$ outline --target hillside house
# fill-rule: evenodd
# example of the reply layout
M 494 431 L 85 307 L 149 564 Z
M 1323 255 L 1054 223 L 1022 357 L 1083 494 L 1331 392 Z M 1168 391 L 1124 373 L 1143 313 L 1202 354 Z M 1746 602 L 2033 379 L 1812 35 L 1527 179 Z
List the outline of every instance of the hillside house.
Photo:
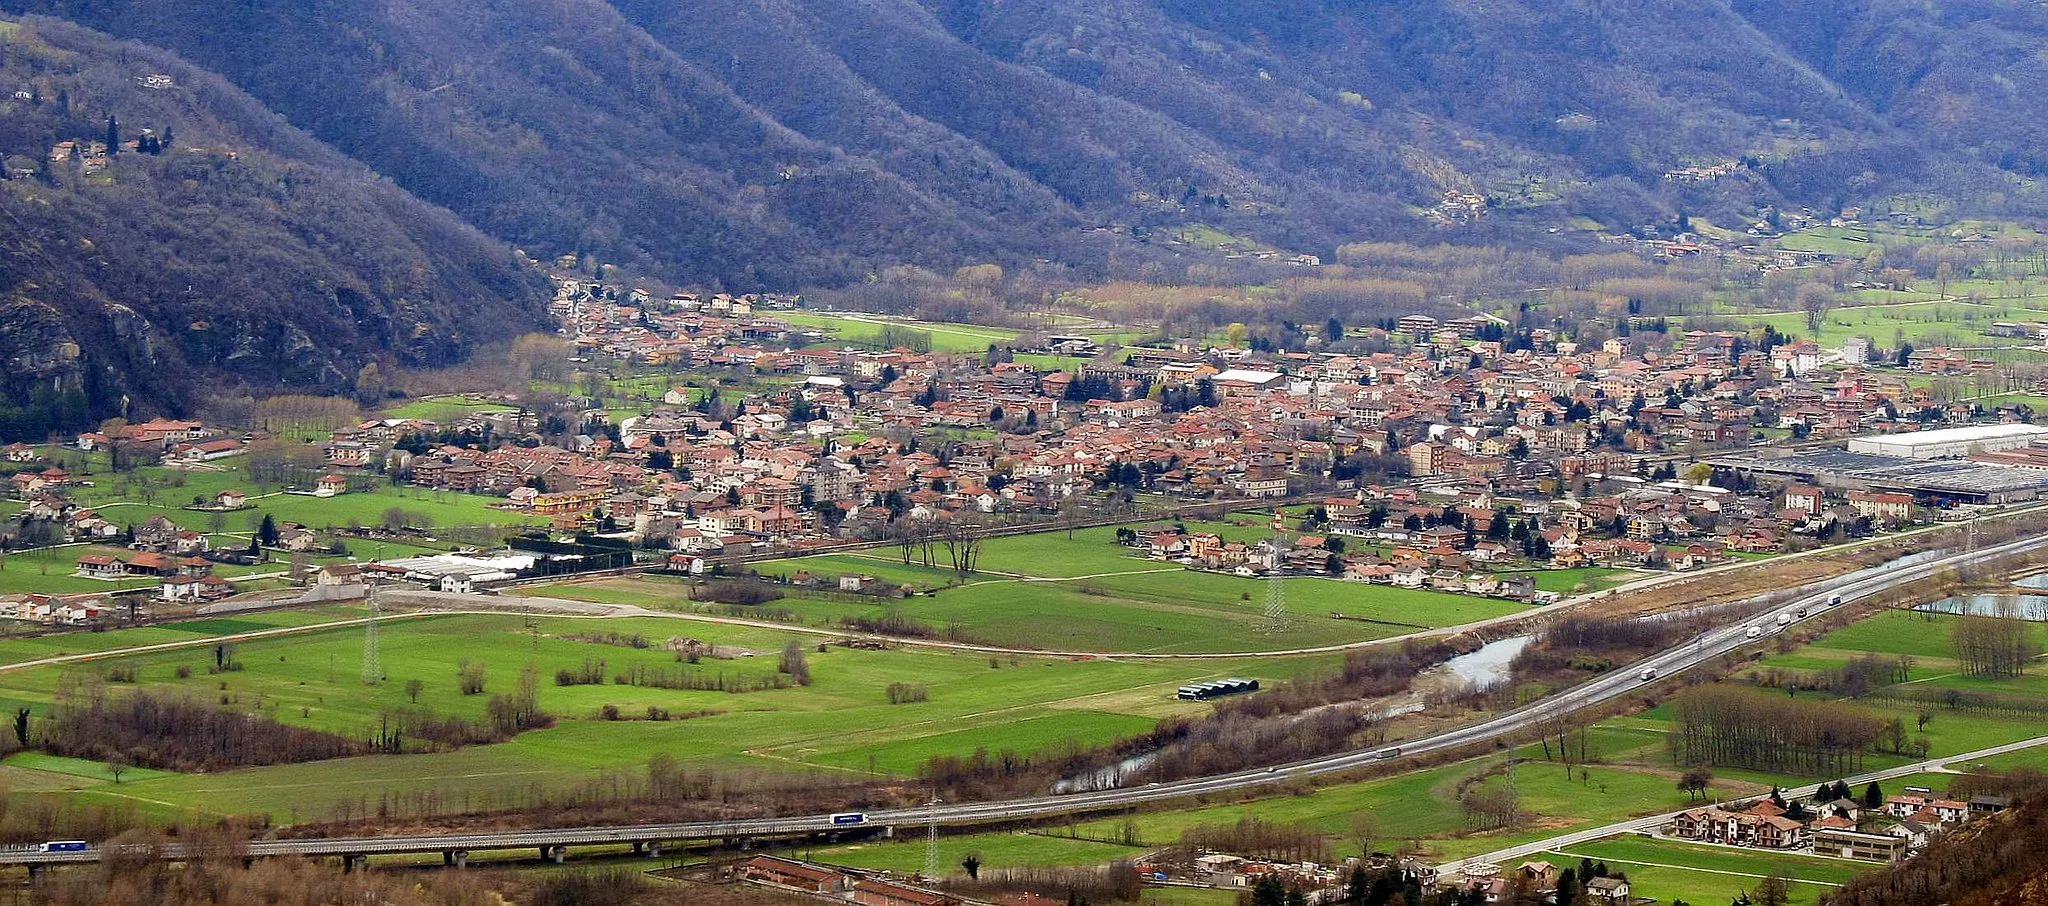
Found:
M 127 573 L 127 564 L 119 558 L 104 554 L 87 554 L 79 557 L 76 562 L 75 575 L 82 577 L 107 580 L 123 578 Z
M 1665 825 L 1665 833 L 1676 838 L 1728 845 L 1772 849 L 1789 849 L 1804 843 L 1807 838 L 1807 827 L 1800 822 L 1784 816 L 1766 800 L 1744 811 L 1730 811 L 1717 806 L 1694 809 L 1679 813 Z
M 1597 877 L 1586 882 L 1586 896 L 1590 902 L 1607 906 L 1626 906 L 1632 902 L 1630 883 L 1626 879 L 1610 877 Z
M 365 578 L 362 570 L 356 563 L 335 563 L 322 566 L 316 574 L 315 583 L 320 586 L 343 586 L 364 584 Z

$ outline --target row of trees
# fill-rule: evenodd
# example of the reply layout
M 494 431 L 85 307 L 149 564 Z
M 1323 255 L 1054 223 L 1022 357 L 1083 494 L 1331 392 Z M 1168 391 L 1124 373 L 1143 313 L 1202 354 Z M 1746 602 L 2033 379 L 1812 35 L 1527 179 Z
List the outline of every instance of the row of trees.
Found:
M 1704 685 L 1688 690 L 1673 700 L 1674 726 L 1667 739 L 1675 760 L 1682 764 L 1730 766 L 1773 771 L 1824 774 L 1853 773 L 1885 728 L 1885 722 L 1862 708 L 1838 702 L 1775 696 L 1752 689 L 1725 685 Z
M 53 754 L 177 771 L 212 771 L 236 767 L 304 762 L 361 754 L 370 749 L 369 743 L 340 735 L 286 725 L 268 718 L 238 713 L 186 696 L 161 695 L 141 690 L 122 695 L 109 695 L 96 676 L 61 687 L 52 715 L 41 723 L 37 739 L 43 749 Z
M 949 517 L 917 517 L 906 512 L 892 520 L 886 527 L 887 538 L 897 546 L 901 561 L 906 565 L 921 565 L 929 568 L 937 566 L 942 555 L 944 562 L 959 574 L 965 575 L 977 571 L 987 527 L 971 516 Z
M 2000 616 L 1966 615 L 1957 619 L 1952 626 L 1950 640 L 1955 656 L 1966 673 L 1982 677 L 2015 677 L 2022 673 L 2029 662 L 2039 655 L 2039 649 L 2030 636 L 2028 625 L 2022 620 Z

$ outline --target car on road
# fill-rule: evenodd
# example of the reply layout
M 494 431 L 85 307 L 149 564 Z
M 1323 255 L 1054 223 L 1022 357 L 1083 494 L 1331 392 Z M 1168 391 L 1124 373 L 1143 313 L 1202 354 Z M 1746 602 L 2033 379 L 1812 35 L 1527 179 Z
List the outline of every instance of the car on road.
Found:
M 1645 668 L 1639 672 L 1639 679 L 1643 681 L 1649 681 L 1655 679 L 1659 672 L 1654 668 Z
M 1776 624 L 1780 627 L 1790 626 L 1792 619 L 1791 614 L 1785 613 L 1779 613 L 1776 617 Z
M 1746 631 L 1746 637 L 1750 639 L 1754 639 L 1758 638 L 1762 635 L 1763 631 L 1761 627 L 1756 625 L 1750 625 Z

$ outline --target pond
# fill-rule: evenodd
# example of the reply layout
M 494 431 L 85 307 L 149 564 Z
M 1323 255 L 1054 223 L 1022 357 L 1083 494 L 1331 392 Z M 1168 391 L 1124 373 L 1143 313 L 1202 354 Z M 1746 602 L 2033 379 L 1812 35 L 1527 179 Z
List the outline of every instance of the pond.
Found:
M 1913 609 L 1923 612 L 2013 617 L 2033 621 L 2048 621 L 2048 595 L 2015 595 L 1983 594 L 1951 597 L 1918 605 Z

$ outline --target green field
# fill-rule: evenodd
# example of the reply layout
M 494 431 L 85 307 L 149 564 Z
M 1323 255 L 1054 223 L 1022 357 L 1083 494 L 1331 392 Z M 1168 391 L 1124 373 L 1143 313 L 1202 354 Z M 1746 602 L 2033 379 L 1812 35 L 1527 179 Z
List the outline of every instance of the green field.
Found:
M 286 493 L 280 485 L 251 480 L 238 458 L 220 462 L 221 471 L 200 471 L 147 467 L 124 473 L 104 473 L 88 476 L 94 485 L 72 489 L 73 499 L 118 524 L 138 524 L 155 515 L 163 515 L 184 528 L 225 534 L 244 543 L 266 514 L 279 523 L 294 522 L 316 529 L 379 524 L 387 511 L 395 507 L 424 518 L 429 526 L 524 526 L 541 522 L 531 515 L 493 508 L 498 498 L 379 483 L 371 490 L 322 498 L 300 493 Z M 221 513 L 187 509 L 197 498 L 208 503 L 219 491 L 237 489 L 250 497 L 248 508 Z
M 1617 837 L 1557 850 L 1544 859 L 1561 868 L 1576 866 L 1581 858 L 1606 863 L 1611 870 L 1627 873 L 1636 896 L 1649 896 L 1666 903 L 1679 899 L 1702 905 L 1719 903 L 1753 889 L 1766 876 L 1775 873 L 1788 879 L 1791 903 L 1812 903 L 1829 890 L 1870 869 L 1871 865 L 1843 860 L 1698 845 L 1641 837 Z
M 1364 813 L 1378 816 L 1375 848 L 1416 847 L 1429 859 L 1459 858 L 1560 834 L 1574 829 L 1682 807 L 1687 799 L 1663 774 L 1593 765 L 1588 779 L 1565 779 L 1562 766 L 1528 762 L 1516 766 L 1514 782 L 1534 820 L 1526 828 L 1501 831 L 1469 832 L 1456 801 L 1462 781 L 1484 777 L 1483 783 L 1505 783 L 1503 758 L 1490 757 L 1372 781 L 1319 787 L 1304 795 L 1280 793 L 1249 801 L 1138 815 L 1132 818 L 1145 845 L 1156 847 L 1176 842 L 1186 830 L 1195 826 L 1229 824 L 1246 817 L 1300 826 L 1325 833 L 1337 857 L 1358 854 L 1351 830 L 1353 814 Z M 1087 821 L 1077 828 L 1082 837 L 1109 838 L 1119 830 L 1124 818 Z
M 75 794 L 222 813 L 266 812 L 284 821 L 329 816 L 334 803 L 357 795 L 435 790 L 446 803 L 504 804 L 537 788 L 562 789 L 614 772 L 637 777 L 651 753 L 670 751 L 694 767 L 911 774 L 926 756 L 1009 749 L 1022 754 L 1105 743 L 1148 729 L 1159 718 L 1200 713 L 1209 706 L 1175 700 L 1175 686 L 1231 674 L 1278 680 L 1329 661 L 1313 658 L 1131 663 L 1028 658 L 992 662 L 985 656 L 924 650 L 807 649 L 813 685 L 741 694 L 614 685 L 555 686 L 553 673 L 602 658 L 607 678 L 631 666 L 683 668 L 660 642 L 683 635 L 755 654 L 705 662 L 691 669 L 731 676 L 771 676 L 789 633 L 655 618 L 604 620 L 480 615 L 385 619 L 379 629 L 386 682 L 368 687 L 360 679 L 361 629 L 321 630 L 235 645 L 238 671 L 210 676 L 211 646 L 0 674 L 0 707 L 49 708 L 67 674 L 99 672 L 116 663 L 139 668 L 138 685 L 158 691 L 224 699 L 230 708 L 360 738 L 388 716 L 413 708 L 480 718 L 488 695 L 462 696 L 453 681 L 459 661 L 487 663 L 487 694 L 511 690 L 520 667 L 532 663 L 541 675 L 540 701 L 560 722 L 505 743 L 442 753 L 365 757 L 201 775 L 129 776 L 122 784 L 92 783 Z M 0 651 L 16 660 L 92 644 L 137 645 L 275 625 L 278 614 L 190 625 L 0 643 Z M 927 686 L 927 703 L 889 705 L 883 688 L 894 681 Z M 607 703 L 634 717 L 654 705 L 691 719 L 603 721 L 598 714 Z M 588 632 L 641 633 L 654 644 L 644 649 L 580 640 Z M 403 691 L 408 678 L 426 684 L 417 706 Z
M 491 412 L 504 412 L 515 411 L 517 407 L 500 403 L 464 399 L 459 396 L 431 396 L 417 399 L 383 411 L 381 415 L 388 418 L 418 419 L 444 424 L 455 422 L 466 416 Z
M 1287 619 L 1275 622 L 1265 617 L 1269 581 L 1187 570 L 1175 564 L 1143 558 L 1115 543 L 1111 527 L 1074 531 L 991 539 L 982 553 L 982 572 L 964 577 L 949 569 L 902 564 L 891 549 L 754 563 L 763 575 L 788 576 L 800 572 L 829 577 L 857 573 L 934 592 L 903 600 L 807 595 L 797 590 L 769 606 L 793 613 L 812 626 L 835 626 L 847 616 L 877 617 L 890 611 L 959 636 L 996 645 L 1069 651 L 1215 653 L 1280 650 L 1366 641 L 1514 613 L 1527 606 L 1504 600 L 1308 577 L 1283 579 Z M 561 597 L 663 608 L 688 607 L 686 586 L 671 579 L 635 577 L 553 585 L 534 593 Z M 1224 525 L 1219 529 L 1254 537 L 1264 529 Z M 1588 571 L 1573 582 L 1604 581 L 1607 571 Z
M 1016 340 L 1024 331 L 955 322 L 932 322 L 893 318 L 860 312 L 805 312 L 777 311 L 771 315 L 800 327 L 821 328 L 831 332 L 827 345 L 874 345 L 886 327 L 896 327 L 929 335 L 933 352 L 973 353 L 985 351 L 990 345 L 1005 346 Z M 1099 343 L 1127 344 L 1138 336 L 1135 331 L 1086 327 L 1082 328 L 1059 328 L 1055 331 L 1089 335 Z M 1041 367 L 1075 367 L 1056 364 L 1062 357 L 1036 356 L 1029 361 Z M 1086 360 L 1072 359 L 1077 364 Z
M 1907 298 L 1845 305 L 1826 311 L 1819 331 L 1808 330 L 1805 313 L 1797 311 L 1765 314 L 1741 314 L 1733 317 L 1758 329 L 1767 323 L 1785 334 L 1815 340 L 1825 347 L 1836 347 L 1853 336 L 1866 336 L 1880 346 L 1890 348 L 1900 336 L 1919 347 L 1945 341 L 1956 345 L 2022 347 L 2030 344 L 2027 340 L 1989 334 L 1993 322 L 2048 320 L 2048 293 L 2044 297 L 1976 304 L 1912 294 L 1890 294 Z M 1972 351 L 1971 357 L 1995 358 L 1989 351 Z
M 1134 859 L 1145 854 L 1145 848 L 1027 833 L 991 833 L 941 837 L 938 842 L 938 863 L 943 875 L 965 875 L 959 863 L 970 851 L 979 854 L 984 869 L 991 871 L 1016 868 L 1100 865 L 1123 859 Z M 797 855 L 822 862 L 856 868 L 913 873 L 922 871 L 926 863 L 926 843 L 920 838 L 882 842 L 874 842 L 801 850 Z
M 0 638 L 0 665 L 14 664 L 32 660 L 154 645 L 183 643 L 224 635 L 361 618 L 365 614 L 361 608 L 345 605 L 326 605 L 315 607 L 245 613 L 226 619 L 192 620 L 153 626 L 95 632 L 78 630 Z
M 1582 568 L 1541 570 L 1533 572 L 1538 590 L 1564 594 L 1575 594 L 1605 590 L 1628 581 L 1638 575 L 1628 570 L 1593 567 Z
M 1829 633 L 1813 643 L 1785 653 L 1772 653 L 1739 675 L 1749 677 L 1767 676 L 1773 671 L 1793 675 L 1836 669 L 1859 654 L 1905 655 L 1913 660 L 1904 689 L 1955 689 L 2023 696 L 2048 696 L 2048 677 L 2031 673 L 2014 678 L 1992 679 L 1963 675 L 1950 655 L 1949 630 L 1955 617 L 1890 609 Z M 1900 719 L 1912 738 L 1925 737 L 1930 755 L 1937 757 L 1982 749 L 2042 735 L 2040 721 L 2026 716 L 1997 716 L 1954 710 L 1938 704 L 1893 703 L 1884 700 L 1886 690 L 1876 690 L 1870 697 L 1852 702 L 1882 720 Z M 1647 739 L 1660 739 L 1671 726 L 1671 706 L 1667 703 L 1640 713 L 1601 722 L 1601 729 L 1639 732 Z M 1736 768 L 1714 768 L 1717 778 L 1761 784 L 1794 785 L 1833 778 L 1767 773 Z M 1862 759 L 1862 770 L 1874 770 L 1918 761 L 1916 756 L 1873 752 Z M 1634 759 L 1649 765 L 1670 766 L 1660 746 L 1644 748 Z M 2045 763 L 2038 754 L 2023 752 L 1993 760 L 1994 764 Z M 2038 643 L 2048 642 L 2048 627 L 2030 623 L 2028 630 Z M 1917 718 L 1923 710 L 1930 719 L 1922 729 Z M 1801 697 L 1826 694 L 1801 691 Z
M 856 344 L 872 344 L 886 328 L 892 326 L 929 335 L 935 352 L 982 352 L 991 344 L 1007 344 L 1019 335 L 1018 331 L 965 324 L 884 319 L 875 315 L 850 313 L 778 312 L 774 316 L 798 326 L 829 329 L 833 345 Z
M 144 577 L 128 577 L 108 580 L 73 576 L 79 557 L 92 553 L 129 555 L 125 549 L 100 545 L 72 544 L 13 552 L 0 557 L 0 593 L 88 594 L 154 588 L 161 584 L 159 579 Z

